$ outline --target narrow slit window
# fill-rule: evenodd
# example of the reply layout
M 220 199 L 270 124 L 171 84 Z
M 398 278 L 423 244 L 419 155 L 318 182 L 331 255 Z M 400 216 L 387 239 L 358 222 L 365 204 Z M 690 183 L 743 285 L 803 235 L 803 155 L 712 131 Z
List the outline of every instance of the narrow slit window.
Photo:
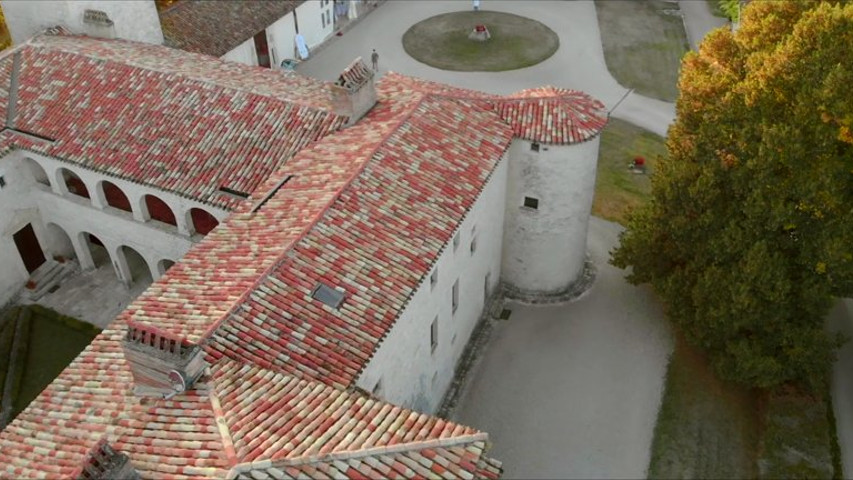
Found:
M 453 241 L 453 246 L 454 252 L 455 252 L 459 245 L 461 240 L 461 235 L 462 234 L 458 233 L 454 236 Z
M 333 288 L 323 283 L 319 283 L 312 292 L 312 298 L 320 301 L 328 306 L 337 309 L 339 308 L 344 299 L 344 292 Z
M 2 176 L 0 176 L 0 188 L 2 188 L 6 186 L 6 181 L 4 177 Z
M 438 317 L 436 316 L 433 321 L 430 328 L 430 338 L 431 352 L 435 352 L 438 344 Z
M 459 280 L 457 279 L 454 284 L 452 290 L 452 312 L 454 313 L 457 311 L 459 302 Z
M 539 199 L 538 199 L 534 197 L 529 197 L 525 196 L 524 198 L 524 202 L 523 206 L 531 209 L 538 210 L 539 204 Z
M 438 269 L 436 266 L 436 268 L 432 273 L 430 277 L 430 283 L 431 289 L 434 289 L 437 284 L 438 278 Z

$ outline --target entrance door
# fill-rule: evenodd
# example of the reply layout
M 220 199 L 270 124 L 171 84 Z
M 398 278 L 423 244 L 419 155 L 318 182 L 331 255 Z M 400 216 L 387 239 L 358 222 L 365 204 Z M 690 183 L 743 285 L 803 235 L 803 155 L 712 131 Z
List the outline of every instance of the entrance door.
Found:
M 263 30 L 254 36 L 254 42 L 259 66 L 269 68 L 271 65 L 268 44 L 265 30 Z
M 13 235 L 14 241 L 25 266 L 28 272 L 31 273 L 44 263 L 46 259 L 35 234 L 32 225 L 29 224 Z

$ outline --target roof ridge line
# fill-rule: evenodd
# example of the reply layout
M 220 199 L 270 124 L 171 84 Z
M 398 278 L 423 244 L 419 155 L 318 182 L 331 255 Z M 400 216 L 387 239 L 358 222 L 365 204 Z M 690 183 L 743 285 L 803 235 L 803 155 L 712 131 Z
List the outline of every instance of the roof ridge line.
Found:
M 265 460 L 242 463 L 234 466 L 229 473 L 238 474 L 261 468 L 298 466 L 327 461 L 356 459 L 385 454 L 392 454 L 420 450 L 430 448 L 436 448 L 451 447 L 481 441 L 488 442 L 488 434 L 483 431 L 471 434 L 460 435 L 452 437 L 408 442 L 387 446 L 379 446 L 359 449 L 357 450 L 332 452 L 320 455 L 304 455 L 299 457 L 274 460 Z
M 182 71 L 169 71 L 135 62 L 129 57 L 122 57 L 126 60 L 119 61 L 115 59 L 100 57 L 93 53 L 85 53 L 78 51 L 71 51 L 40 42 L 36 44 L 35 40 L 41 40 L 42 35 L 35 36 L 23 45 L 29 45 L 40 48 L 93 59 L 99 61 L 121 64 L 161 74 L 169 74 L 195 81 L 205 85 L 267 97 L 282 103 L 286 103 L 317 112 L 324 113 L 342 118 L 349 118 L 340 115 L 329 109 L 323 109 L 315 106 L 309 105 L 297 100 L 284 99 L 269 93 L 263 93 L 240 86 L 230 86 L 189 75 Z M 208 59 L 214 59 L 226 64 L 232 64 L 243 65 L 236 62 L 225 61 L 220 58 L 187 51 L 179 50 L 185 54 L 202 56 Z M 142 43 L 117 38 L 111 39 L 102 39 L 90 37 L 98 41 L 111 42 L 122 44 Z M 313 79 L 327 87 L 331 82 Z M 82 35 L 70 35 L 78 37 Z
M 382 138 L 370 152 L 366 159 L 325 204 L 304 229 L 285 247 L 272 264 L 263 271 L 256 279 L 231 305 L 225 313 L 205 330 L 200 336 L 200 343 L 212 336 L 215 331 L 223 324 L 226 319 L 233 315 L 236 311 L 273 271 L 280 267 L 286 257 L 287 253 L 291 251 L 297 243 L 306 237 L 308 233 L 316 226 L 325 214 L 341 195 L 364 171 L 371 162 L 380 148 L 399 130 L 402 125 L 412 117 L 414 113 L 423 103 L 426 96 L 422 96 L 418 101 Z M 284 165 L 280 171 L 287 165 Z

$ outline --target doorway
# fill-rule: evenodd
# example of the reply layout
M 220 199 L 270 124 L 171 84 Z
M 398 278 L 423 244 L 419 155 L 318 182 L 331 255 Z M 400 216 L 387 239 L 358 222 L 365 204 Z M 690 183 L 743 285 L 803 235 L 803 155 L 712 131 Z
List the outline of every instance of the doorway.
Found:
M 263 30 L 254 36 L 254 42 L 259 66 L 269 68 L 271 67 L 269 49 L 265 30 Z
M 14 241 L 28 273 L 32 273 L 46 261 L 44 254 L 33 229 L 32 224 L 28 224 L 13 235 Z

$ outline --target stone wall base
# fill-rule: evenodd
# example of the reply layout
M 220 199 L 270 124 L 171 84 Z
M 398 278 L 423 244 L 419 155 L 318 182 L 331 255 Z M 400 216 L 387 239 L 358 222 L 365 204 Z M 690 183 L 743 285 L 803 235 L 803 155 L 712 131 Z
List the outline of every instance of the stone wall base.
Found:
M 554 304 L 565 303 L 574 300 L 580 296 L 590 288 L 594 282 L 597 270 L 589 255 L 586 255 L 583 269 L 577 280 L 565 288 L 555 291 L 531 291 L 518 288 L 506 282 L 501 283 L 502 291 L 505 298 L 527 304 Z

